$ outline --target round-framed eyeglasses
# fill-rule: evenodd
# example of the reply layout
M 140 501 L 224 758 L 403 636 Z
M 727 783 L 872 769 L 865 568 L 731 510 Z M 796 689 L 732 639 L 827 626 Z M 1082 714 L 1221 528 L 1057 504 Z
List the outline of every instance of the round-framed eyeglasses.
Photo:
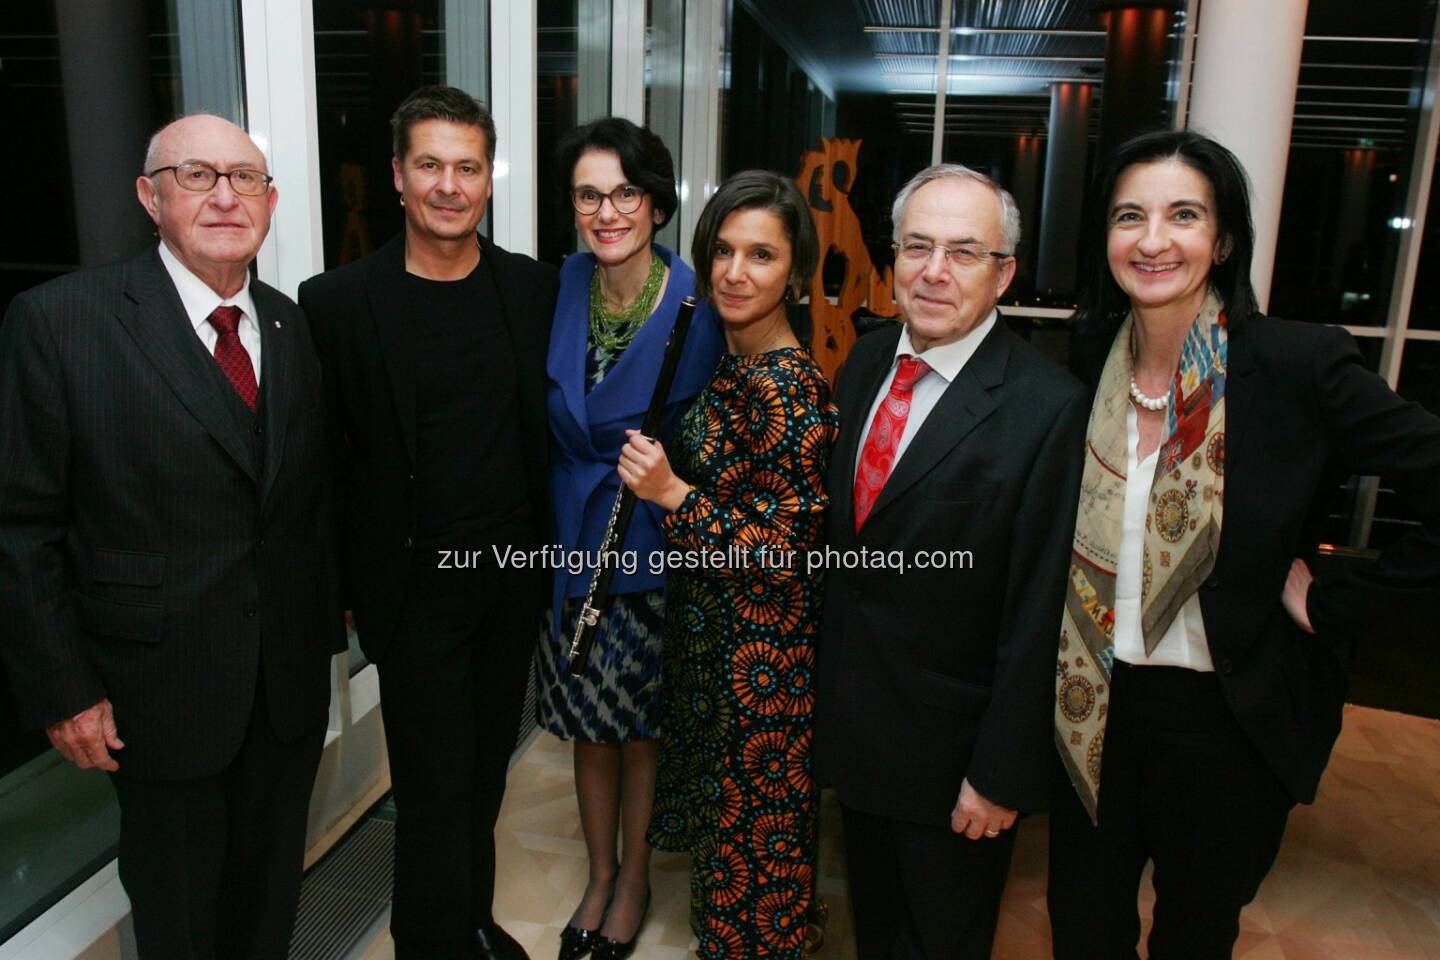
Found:
M 1013 254 L 990 250 L 977 244 L 963 244 L 949 246 L 918 239 L 911 239 L 892 244 L 898 259 L 914 265 L 918 265 L 929 261 L 937 249 L 943 251 L 944 258 L 953 269 L 970 270 L 984 262 L 1002 263 L 1012 258 Z
M 598 212 L 607 198 L 617 213 L 630 214 L 636 212 L 640 207 L 646 194 L 645 189 L 629 184 L 621 184 L 608 193 L 603 193 L 593 187 L 579 187 L 571 191 L 572 205 L 577 212 L 583 215 L 592 215 Z
M 146 173 L 149 178 L 168 170 L 172 172 L 179 186 L 193 192 L 207 192 L 213 189 L 222 177 L 228 179 L 231 189 L 237 194 L 248 196 L 258 196 L 266 193 L 274 178 L 254 168 L 238 167 L 228 171 L 221 171 L 203 161 L 185 161 L 178 164 L 159 167 Z

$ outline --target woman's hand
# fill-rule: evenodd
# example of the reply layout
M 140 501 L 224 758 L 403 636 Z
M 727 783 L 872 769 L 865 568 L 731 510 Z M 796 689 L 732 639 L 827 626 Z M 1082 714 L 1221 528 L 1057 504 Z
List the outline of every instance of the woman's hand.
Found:
M 1296 558 L 1292 562 L 1282 593 L 1282 604 L 1294 622 L 1305 632 L 1311 634 L 1316 633 L 1307 614 L 1307 602 L 1308 592 L 1313 581 L 1313 577 L 1307 565 L 1303 560 Z
M 669 512 L 677 510 L 692 488 L 673 473 L 662 445 L 658 441 L 645 437 L 639 430 L 628 429 L 626 433 L 628 440 L 620 455 L 617 471 L 621 479 L 638 497 L 655 503 Z

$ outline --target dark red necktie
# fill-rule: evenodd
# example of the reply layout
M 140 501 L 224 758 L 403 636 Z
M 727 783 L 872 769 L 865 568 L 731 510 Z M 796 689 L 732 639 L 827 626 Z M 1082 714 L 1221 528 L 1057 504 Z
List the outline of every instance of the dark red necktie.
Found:
M 897 451 L 910 411 L 913 387 L 930 369 L 924 361 L 907 354 L 901 357 L 887 395 L 877 409 L 859 459 L 854 486 L 855 528 L 858 533 L 880 494 L 893 467 Z
M 236 331 L 243 312 L 238 306 L 218 306 L 210 315 L 208 321 L 219 334 L 214 353 L 215 360 L 240 397 L 251 411 L 255 412 L 258 389 L 252 362 Z

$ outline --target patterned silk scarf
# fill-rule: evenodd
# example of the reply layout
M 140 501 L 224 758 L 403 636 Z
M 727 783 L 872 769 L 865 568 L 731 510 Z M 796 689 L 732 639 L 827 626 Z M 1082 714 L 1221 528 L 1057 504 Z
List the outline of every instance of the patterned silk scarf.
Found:
M 1121 326 L 1101 374 L 1088 427 L 1086 454 L 1060 639 L 1057 672 L 1056 741 L 1072 781 L 1093 822 L 1096 818 L 1105 726 L 1114 653 L 1116 569 L 1123 526 L 1128 446 L 1126 419 L 1132 370 L 1133 313 Z M 1149 496 L 1142 563 L 1141 623 L 1146 653 L 1151 654 L 1178 613 L 1213 569 L 1221 534 L 1224 465 L 1225 393 L 1228 346 L 1225 315 L 1212 289 L 1186 338 L 1170 393 L 1165 442 L 1161 445 Z

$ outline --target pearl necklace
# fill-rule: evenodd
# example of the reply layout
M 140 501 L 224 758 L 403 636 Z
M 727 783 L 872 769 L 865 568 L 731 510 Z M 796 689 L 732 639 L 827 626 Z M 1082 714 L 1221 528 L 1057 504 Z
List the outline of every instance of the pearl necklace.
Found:
M 1142 392 L 1139 388 L 1132 373 L 1129 384 L 1130 395 L 1137 404 L 1150 411 L 1160 411 L 1166 409 L 1169 404 L 1169 394 L 1158 397 L 1151 397 Z

